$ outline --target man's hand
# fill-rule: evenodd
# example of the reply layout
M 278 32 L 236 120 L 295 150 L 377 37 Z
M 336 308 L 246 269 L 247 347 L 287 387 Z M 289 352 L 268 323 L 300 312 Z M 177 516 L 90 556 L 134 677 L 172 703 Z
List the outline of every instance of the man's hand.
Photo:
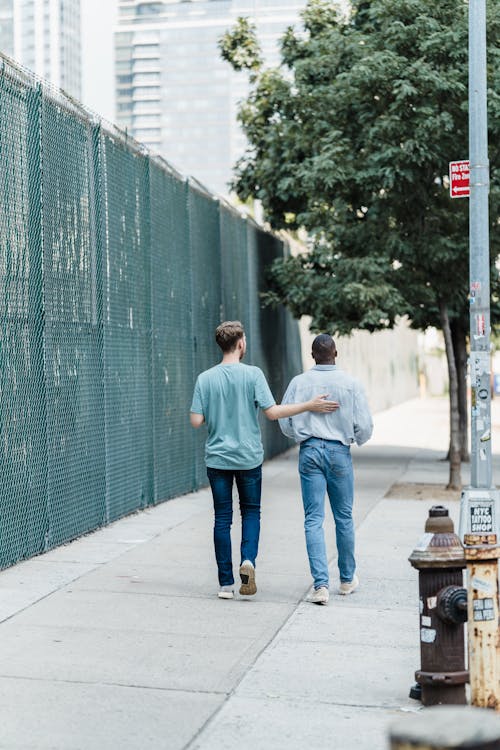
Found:
M 329 394 L 323 394 L 306 402 L 283 404 L 270 407 L 264 411 L 267 418 L 272 421 L 284 418 L 292 417 L 304 412 L 309 411 L 324 413 L 333 412 L 339 408 L 339 402 L 326 400 Z
M 327 400 L 329 394 L 323 394 L 311 399 L 308 406 L 308 410 L 314 412 L 324 413 L 333 412 L 339 409 L 339 403 L 331 400 Z

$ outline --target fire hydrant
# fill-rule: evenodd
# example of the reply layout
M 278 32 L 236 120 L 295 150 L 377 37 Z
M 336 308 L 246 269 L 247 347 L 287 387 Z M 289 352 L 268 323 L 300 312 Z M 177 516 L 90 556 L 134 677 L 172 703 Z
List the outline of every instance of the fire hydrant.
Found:
M 441 704 L 466 704 L 465 686 L 470 676 L 465 668 L 464 623 L 467 619 L 467 591 L 463 586 L 463 571 L 466 565 L 463 547 L 458 536 L 454 532 L 454 527 L 446 508 L 438 505 L 431 508 L 426 522 L 424 535 L 409 558 L 410 562 L 419 572 L 421 669 L 415 672 L 416 681 L 421 687 L 421 701 L 426 706 Z M 415 698 L 413 691 L 409 694 Z

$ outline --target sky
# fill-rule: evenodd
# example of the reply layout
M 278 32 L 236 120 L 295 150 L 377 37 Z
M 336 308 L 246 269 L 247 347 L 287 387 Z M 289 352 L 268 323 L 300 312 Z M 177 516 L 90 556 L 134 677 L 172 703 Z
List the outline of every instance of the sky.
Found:
M 99 115 L 112 122 L 115 121 L 114 62 L 114 55 L 113 32 L 117 15 L 117 0 L 81 0 L 82 40 L 82 86 L 83 90 L 82 97 L 83 103 Z

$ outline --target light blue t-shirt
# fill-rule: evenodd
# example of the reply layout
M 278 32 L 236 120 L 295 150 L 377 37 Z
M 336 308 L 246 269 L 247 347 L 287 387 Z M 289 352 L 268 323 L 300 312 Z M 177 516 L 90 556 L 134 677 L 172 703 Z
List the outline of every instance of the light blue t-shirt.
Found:
M 262 464 L 264 454 L 258 418 L 258 408 L 267 409 L 274 405 L 275 401 L 263 373 L 258 367 L 246 365 L 242 363 L 220 364 L 200 374 L 197 379 L 191 408 L 191 412 L 203 415 L 208 429 L 205 453 L 207 467 L 228 470 L 246 470 L 254 468 Z

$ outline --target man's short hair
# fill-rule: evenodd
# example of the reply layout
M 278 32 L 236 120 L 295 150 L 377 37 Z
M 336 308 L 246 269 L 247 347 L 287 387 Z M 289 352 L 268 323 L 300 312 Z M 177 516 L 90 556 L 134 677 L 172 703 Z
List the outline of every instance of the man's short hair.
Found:
M 332 361 L 330 360 L 336 356 L 336 346 L 333 338 L 328 334 L 319 334 L 314 340 L 312 344 L 312 354 L 314 359 L 318 363 Z
M 234 351 L 239 340 L 242 339 L 245 333 L 242 323 L 239 321 L 225 321 L 218 326 L 216 330 L 215 337 L 217 343 L 224 353 L 230 352 Z

